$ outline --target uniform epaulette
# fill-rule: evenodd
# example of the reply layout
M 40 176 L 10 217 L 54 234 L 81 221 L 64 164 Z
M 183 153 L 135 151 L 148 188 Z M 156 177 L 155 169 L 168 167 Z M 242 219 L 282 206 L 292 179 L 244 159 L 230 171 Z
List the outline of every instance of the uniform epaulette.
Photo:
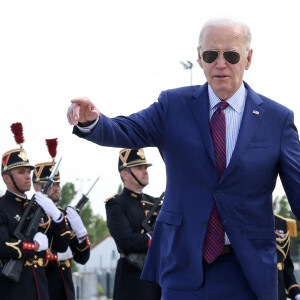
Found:
M 112 196 L 108 198 L 104 201 L 106 203 L 112 199 L 114 199 L 117 195 L 118 197 L 118 193 L 117 193 Z
M 287 230 L 288 230 L 291 237 L 297 237 L 297 227 L 296 220 L 289 218 L 285 218 L 277 214 L 273 214 L 277 217 L 286 221 L 287 226 Z
M 297 237 L 297 227 L 296 220 L 288 218 L 286 218 L 287 228 L 289 232 L 291 237 Z

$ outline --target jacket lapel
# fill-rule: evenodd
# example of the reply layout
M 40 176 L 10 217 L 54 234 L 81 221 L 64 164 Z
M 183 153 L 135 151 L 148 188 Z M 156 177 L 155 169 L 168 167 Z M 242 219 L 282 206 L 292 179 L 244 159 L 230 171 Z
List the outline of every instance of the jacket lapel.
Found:
M 246 99 L 245 107 L 239 132 L 236 144 L 229 164 L 225 172 L 220 181 L 221 182 L 230 174 L 236 165 L 240 156 L 246 151 L 247 146 L 248 146 L 257 127 L 262 118 L 264 113 L 264 109 L 260 106 L 262 103 L 261 97 L 256 93 L 252 90 L 248 84 L 244 82 L 246 88 L 248 93 Z
M 215 166 L 215 161 L 213 145 L 209 125 L 209 108 L 208 87 L 207 83 L 201 86 L 200 86 L 194 94 L 190 106 L 193 118 L 199 131 L 201 140 L 202 140 L 204 146 L 207 151 L 209 156 Z

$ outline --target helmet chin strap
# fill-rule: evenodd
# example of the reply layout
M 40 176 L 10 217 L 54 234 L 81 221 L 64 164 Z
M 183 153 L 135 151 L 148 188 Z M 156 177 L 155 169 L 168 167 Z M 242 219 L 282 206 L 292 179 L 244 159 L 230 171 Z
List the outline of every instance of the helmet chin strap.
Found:
M 26 193 L 25 192 L 21 190 L 20 189 L 17 185 L 12 175 L 11 170 L 9 170 L 8 173 L 16 189 L 22 194 Z
M 147 186 L 146 185 L 141 183 L 134 174 L 131 170 L 131 168 L 128 168 L 130 173 L 134 179 L 135 179 L 137 183 L 143 187 Z

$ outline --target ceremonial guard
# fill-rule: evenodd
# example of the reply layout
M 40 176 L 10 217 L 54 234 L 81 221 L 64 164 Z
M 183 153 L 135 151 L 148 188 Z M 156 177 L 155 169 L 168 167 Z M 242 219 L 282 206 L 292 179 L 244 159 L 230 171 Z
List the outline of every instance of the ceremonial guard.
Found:
M 48 252 L 45 271 L 48 282 L 49 298 L 51 300 L 75 300 L 75 291 L 72 276 L 71 262 L 73 258 L 77 263 L 84 264 L 88 261 L 90 254 L 90 244 L 88 239 L 87 232 L 78 213 L 71 207 L 67 207 L 66 210 L 58 205 L 61 196 L 60 177 L 59 169 L 54 178 L 54 183 L 48 194 L 48 196 L 55 204 L 64 215 L 71 228 L 71 234 L 68 247 L 65 252 L 57 252 L 50 241 Z M 52 158 L 52 162 L 36 163 L 33 178 L 33 184 L 36 191 L 42 190 L 50 175 L 55 164 L 55 160 L 57 149 L 57 139 L 46 139 L 48 150 Z
M 284 300 L 289 299 L 296 300 L 300 300 L 300 289 L 295 277 L 294 272 L 294 268 L 293 263 L 290 256 L 290 237 L 297 236 L 297 230 L 296 221 L 292 219 L 287 219 L 275 214 L 275 228 L 277 247 L 277 254 L 278 262 L 277 266 L 278 272 L 278 300 Z
M 151 232 L 146 232 L 142 225 L 145 218 L 158 199 L 142 193 L 143 189 L 149 182 L 147 167 L 152 166 L 146 160 L 143 149 L 134 150 L 132 149 L 124 149 L 120 151 L 118 168 L 124 185 L 123 191 L 120 195 L 116 195 L 106 200 L 107 224 L 110 232 L 116 243 L 120 256 L 117 266 L 113 298 L 115 300 L 155 300 L 161 299 L 161 292 L 160 288 L 156 283 L 140 280 L 141 269 L 134 265 L 134 261 L 130 262 L 129 258 L 131 254 L 136 254 L 137 259 L 141 255 L 146 254 L 151 241 Z M 153 226 L 160 207 L 159 205 L 158 208 L 149 220 L 148 224 Z
M 44 270 L 46 251 L 50 237 L 54 237 L 57 251 L 66 251 L 69 237 L 64 234 L 68 228 L 66 223 L 62 214 L 55 206 L 50 203 L 48 198 L 41 193 L 35 193 L 34 198 L 35 202 L 28 201 L 25 193 L 31 189 L 31 172 L 35 167 L 29 163 L 27 155 L 23 147 L 24 140 L 23 133 L 23 128 L 21 123 L 14 123 L 11 127 L 16 141 L 20 148 L 7 151 L 2 157 L 2 176 L 7 188 L 5 195 L 1 197 L 0 216 L 0 299 L 4 300 L 22 299 L 23 300 L 49 300 L 48 293 L 47 281 Z M 33 235 L 32 239 L 28 233 L 31 225 L 37 211 L 40 211 L 43 217 L 38 216 L 37 223 L 37 231 L 32 229 Z M 20 266 L 19 271 L 20 277 L 16 276 L 10 276 L 12 270 L 14 275 L 19 272 L 7 267 L 12 262 L 17 262 Z M 25 233 L 22 239 L 16 238 L 16 228 L 19 229 L 19 222 L 25 226 L 19 230 Z M 27 212 L 26 208 L 30 208 L 30 212 L 25 219 L 21 217 Z M 36 202 L 44 209 L 40 209 Z M 50 235 L 50 224 L 52 228 Z M 31 212 L 31 207 L 35 208 Z

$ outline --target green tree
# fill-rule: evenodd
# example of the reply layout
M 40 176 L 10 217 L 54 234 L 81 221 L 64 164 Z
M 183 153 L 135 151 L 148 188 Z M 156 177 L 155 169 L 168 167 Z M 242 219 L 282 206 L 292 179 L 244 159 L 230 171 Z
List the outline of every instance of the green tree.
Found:
M 61 200 L 59 201 L 59 205 L 64 208 L 66 208 L 71 202 L 75 196 L 76 196 L 77 192 L 75 189 L 75 185 L 73 183 L 69 182 L 65 183 L 67 184 L 64 184 L 61 190 Z
M 121 194 L 123 190 L 123 185 L 120 183 L 118 188 L 118 192 L 116 193 Z
M 90 242 L 92 244 L 96 243 L 102 239 L 109 234 L 109 233 L 106 222 L 100 215 L 94 215 L 91 208 L 90 203 L 87 203 L 87 204 L 82 210 L 80 215 L 84 224 L 87 229 Z

